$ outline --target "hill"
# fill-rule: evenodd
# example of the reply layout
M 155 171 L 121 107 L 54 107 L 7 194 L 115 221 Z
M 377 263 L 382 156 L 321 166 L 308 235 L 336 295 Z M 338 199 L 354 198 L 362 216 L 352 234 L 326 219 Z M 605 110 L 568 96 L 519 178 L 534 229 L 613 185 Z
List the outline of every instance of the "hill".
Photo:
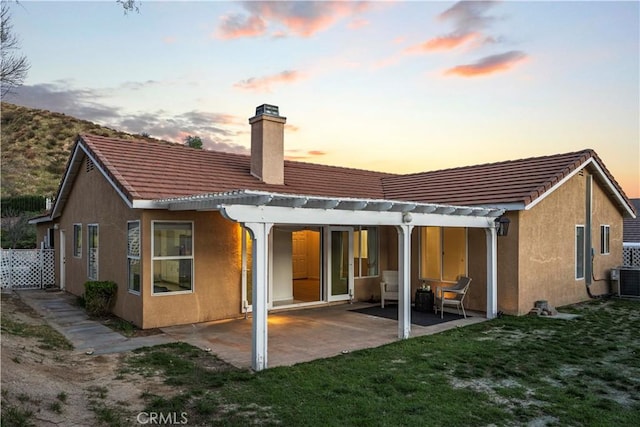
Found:
M 1 187 L 2 197 L 25 195 L 55 196 L 76 136 L 81 133 L 85 133 L 129 139 L 153 139 L 138 135 L 132 135 L 59 113 L 24 107 L 2 102 L 0 106 L 1 162 Z

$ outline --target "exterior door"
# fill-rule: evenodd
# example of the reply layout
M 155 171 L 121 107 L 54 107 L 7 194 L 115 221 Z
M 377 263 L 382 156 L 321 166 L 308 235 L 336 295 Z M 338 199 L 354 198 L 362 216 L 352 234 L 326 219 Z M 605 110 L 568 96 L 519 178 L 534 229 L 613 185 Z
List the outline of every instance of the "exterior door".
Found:
M 353 295 L 354 272 L 353 253 L 353 229 L 349 227 L 331 227 L 329 233 L 329 253 L 326 259 L 328 259 L 328 301 L 346 300 L 351 299 Z
M 293 279 L 305 279 L 308 277 L 307 268 L 308 264 L 307 257 L 307 231 L 302 231 L 292 232 L 292 253 L 293 275 Z
M 60 260 L 59 258 L 60 266 L 60 289 L 63 290 L 65 289 L 66 275 L 66 238 L 65 231 L 61 229 L 59 235 Z
M 252 255 L 253 251 L 252 239 L 247 230 L 243 228 L 242 230 L 241 247 L 242 254 L 241 255 L 241 268 L 242 274 L 241 278 L 242 284 L 242 312 L 252 312 L 253 280 L 253 259 Z

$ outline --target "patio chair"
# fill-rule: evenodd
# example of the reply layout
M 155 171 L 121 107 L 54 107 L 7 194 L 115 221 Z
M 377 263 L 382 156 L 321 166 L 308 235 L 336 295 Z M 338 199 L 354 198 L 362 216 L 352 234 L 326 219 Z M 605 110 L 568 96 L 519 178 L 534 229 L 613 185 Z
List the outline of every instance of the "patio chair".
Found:
M 456 284 L 450 287 L 439 287 L 437 288 L 435 297 L 436 301 L 435 305 L 436 315 L 439 308 L 441 314 L 441 318 L 443 318 L 443 310 L 445 305 L 450 306 L 456 306 L 459 315 L 461 308 L 464 317 L 466 320 L 466 314 L 464 306 L 464 300 L 472 279 L 461 275 Z
M 398 271 L 384 270 L 382 273 L 382 279 L 380 283 L 381 289 L 381 308 L 384 308 L 385 300 L 398 300 Z

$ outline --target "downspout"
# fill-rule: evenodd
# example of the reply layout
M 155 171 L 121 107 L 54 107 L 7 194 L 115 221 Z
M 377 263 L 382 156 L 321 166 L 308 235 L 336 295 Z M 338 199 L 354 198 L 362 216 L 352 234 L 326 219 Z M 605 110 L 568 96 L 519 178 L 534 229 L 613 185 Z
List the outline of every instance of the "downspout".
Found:
M 589 174 L 586 178 L 586 193 L 585 200 L 586 204 L 585 233 L 585 246 L 589 259 L 585 266 L 585 285 L 588 296 L 593 299 L 610 297 L 611 293 L 607 293 L 598 295 L 593 295 L 590 288 L 594 281 L 604 281 L 605 279 L 596 280 L 595 278 L 594 267 L 595 253 L 592 240 L 592 213 L 593 206 L 592 202 L 593 192 L 593 176 Z

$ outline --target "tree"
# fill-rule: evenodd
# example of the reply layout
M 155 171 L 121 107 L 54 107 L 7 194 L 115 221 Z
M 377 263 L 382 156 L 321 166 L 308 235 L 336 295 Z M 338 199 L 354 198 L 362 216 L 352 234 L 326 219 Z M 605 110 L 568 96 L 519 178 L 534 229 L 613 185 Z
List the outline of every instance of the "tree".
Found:
M 140 2 L 135 0 L 116 0 L 116 2 L 120 4 L 123 8 L 124 9 L 124 13 L 127 14 L 134 11 L 138 13 L 139 13 L 139 8 Z
M 28 222 L 35 214 L 34 212 L 25 212 L 19 213 L 3 212 L 2 225 L 0 232 L 0 240 L 2 248 L 23 249 L 29 249 L 36 248 L 36 227 Z
M 26 57 L 17 53 L 20 47 L 19 39 L 12 32 L 11 16 L 8 3 L 5 1 L 1 1 L 1 18 L 0 39 L 1 45 L 0 54 L 1 58 L 0 63 L 0 76 L 1 96 L 7 95 L 13 89 L 22 85 L 29 69 L 30 65 Z
M 192 148 L 198 149 L 202 149 L 203 147 L 203 143 L 200 137 L 196 136 L 195 137 L 190 135 L 185 139 L 185 145 Z

